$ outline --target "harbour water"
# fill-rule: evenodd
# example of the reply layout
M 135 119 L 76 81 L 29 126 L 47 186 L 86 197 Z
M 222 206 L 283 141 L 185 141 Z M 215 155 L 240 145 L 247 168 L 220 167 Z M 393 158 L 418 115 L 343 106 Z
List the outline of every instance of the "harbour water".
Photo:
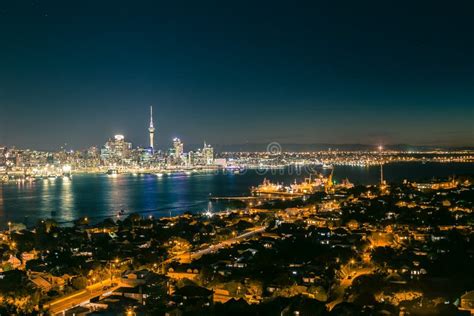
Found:
M 156 217 L 182 214 L 187 211 L 194 212 L 204 211 L 208 205 L 209 196 L 240 196 L 249 194 L 249 187 L 259 185 L 264 178 L 289 184 L 295 179 L 301 180 L 308 176 L 308 168 L 287 168 L 270 170 L 246 170 L 238 174 L 228 172 L 184 174 L 174 174 L 159 176 L 153 174 L 141 175 L 123 174 L 119 175 L 91 174 L 76 174 L 70 178 L 46 179 L 33 182 L 12 182 L 0 184 L 0 226 L 5 227 L 8 221 L 22 222 L 32 226 L 38 219 L 53 218 L 58 222 L 67 223 L 81 217 L 87 216 L 93 220 L 116 216 L 120 210 L 125 210 L 125 214 L 133 212 L 147 213 Z M 384 165 L 384 177 L 389 182 L 400 182 L 406 179 L 417 181 L 429 180 L 434 177 L 448 177 L 454 175 L 474 175 L 474 163 L 397 163 Z M 356 184 L 376 184 L 380 178 L 380 170 L 378 166 L 364 167 L 336 166 L 334 170 L 334 180 L 339 181 L 345 178 Z M 215 203 L 212 209 L 221 210 L 229 206 L 224 203 Z M 329 170 L 320 170 L 324 173 Z

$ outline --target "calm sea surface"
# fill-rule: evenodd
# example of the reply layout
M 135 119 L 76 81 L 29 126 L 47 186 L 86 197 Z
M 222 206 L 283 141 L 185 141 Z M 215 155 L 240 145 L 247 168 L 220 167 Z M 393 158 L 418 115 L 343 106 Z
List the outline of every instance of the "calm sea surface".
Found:
M 158 217 L 181 214 L 186 211 L 199 212 L 207 208 L 209 195 L 220 196 L 248 195 L 250 186 L 259 185 L 265 177 L 289 185 L 295 178 L 299 180 L 308 176 L 307 169 L 290 168 L 283 170 L 247 170 L 241 174 L 223 173 L 178 174 L 158 176 L 154 175 L 123 175 L 111 176 L 103 174 L 85 175 L 73 175 L 71 179 L 50 179 L 33 182 L 0 184 L 0 227 L 5 227 L 7 221 L 22 222 L 32 226 L 40 218 L 53 218 L 59 222 L 69 222 L 80 217 L 86 216 L 96 220 L 117 215 L 119 211 L 148 213 Z M 428 180 L 434 177 L 447 177 L 453 175 L 469 174 L 474 175 L 474 163 L 451 163 L 447 164 L 431 163 L 397 163 L 384 166 L 385 179 L 389 182 L 399 182 L 404 179 L 415 180 Z M 345 178 L 356 184 L 371 184 L 379 182 L 380 172 L 379 167 L 360 167 L 336 166 L 334 173 L 335 180 L 340 181 Z M 227 207 L 224 203 L 214 203 L 212 207 L 216 211 Z

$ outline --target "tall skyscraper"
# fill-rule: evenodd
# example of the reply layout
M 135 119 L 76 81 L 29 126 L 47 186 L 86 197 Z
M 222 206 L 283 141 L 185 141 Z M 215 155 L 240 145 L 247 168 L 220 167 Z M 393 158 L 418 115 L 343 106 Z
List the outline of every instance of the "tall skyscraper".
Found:
M 204 146 L 202 151 L 204 162 L 204 164 L 209 165 L 213 164 L 214 160 L 214 150 L 212 146 L 205 143 L 204 141 Z
M 154 135 L 155 129 L 153 123 L 153 119 L 152 106 L 150 106 L 150 124 L 148 129 L 149 133 L 150 143 L 150 147 L 153 151 L 154 147 Z
M 184 148 L 183 144 L 179 138 L 174 138 L 173 141 L 173 146 L 170 150 L 169 162 L 172 164 L 177 165 L 181 165 L 186 162 L 185 159 L 184 152 L 183 148 Z
M 130 142 L 126 141 L 123 135 L 115 135 L 114 138 L 110 138 L 101 149 L 101 158 L 109 162 L 123 163 L 123 161 L 129 158 L 131 153 L 132 148 L 132 144 Z
M 183 155 L 184 152 L 184 148 L 183 144 L 179 138 L 174 138 L 173 141 L 173 145 L 174 153 L 175 157 L 181 159 Z

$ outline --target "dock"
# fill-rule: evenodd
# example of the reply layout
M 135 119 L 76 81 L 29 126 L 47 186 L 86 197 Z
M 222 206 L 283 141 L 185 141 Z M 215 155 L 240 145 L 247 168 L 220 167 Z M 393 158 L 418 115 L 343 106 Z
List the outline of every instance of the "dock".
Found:
M 289 199 L 300 198 L 305 196 L 304 194 L 296 193 L 291 193 L 282 192 L 278 193 L 269 193 L 261 194 L 253 196 L 223 196 L 209 197 L 209 201 L 244 201 L 242 202 L 249 201 L 267 201 L 276 200 Z

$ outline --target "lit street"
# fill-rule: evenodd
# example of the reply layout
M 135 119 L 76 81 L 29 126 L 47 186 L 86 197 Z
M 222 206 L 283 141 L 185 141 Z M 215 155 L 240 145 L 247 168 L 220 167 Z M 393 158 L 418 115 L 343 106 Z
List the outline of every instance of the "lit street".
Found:
M 217 244 L 211 245 L 207 248 L 190 253 L 185 253 L 169 259 L 164 262 L 168 263 L 173 261 L 188 262 L 195 260 L 206 254 L 217 251 L 222 248 L 227 247 L 244 239 L 251 237 L 256 234 L 264 232 L 268 228 L 264 226 L 262 227 L 256 227 L 251 230 L 240 235 L 220 242 Z
M 92 285 L 87 287 L 87 289 L 81 290 L 61 298 L 48 303 L 45 307 L 47 307 L 52 315 L 60 315 L 66 311 L 76 306 L 81 305 L 87 302 L 91 299 L 102 295 L 109 292 L 112 292 L 118 288 L 126 285 L 120 283 L 119 279 L 114 279 L 112 283 L 116 283 L 116 285 L 111 287 L 112 282 L 108 279 L 101 282 L 98 282 Z M 105 290 L 104 287 L 108 287 Z

